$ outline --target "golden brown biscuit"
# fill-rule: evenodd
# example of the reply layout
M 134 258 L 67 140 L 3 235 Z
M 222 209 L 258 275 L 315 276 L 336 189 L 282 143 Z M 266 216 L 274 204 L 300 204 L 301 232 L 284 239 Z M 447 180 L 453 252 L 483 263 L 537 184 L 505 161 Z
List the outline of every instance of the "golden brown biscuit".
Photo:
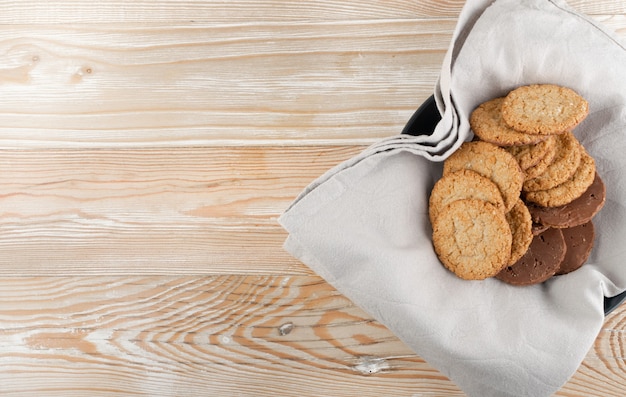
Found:
M 497 186 L 489 179 L 473 171 L 467 169 L 463 169 L 445 175 L 437 181 L 432 190 L 429 200 L 429 213 L 431 225 L 441 209 L 453 201 L 461 199 L 472 198 L 478 199 L 489 202 L 504 212 L 504 205 L 501 193 Z
M 567 132 L 558 136 L 556 146 L 556 156 L 543 173 L 534 178 L 526 180 L 523 185 L 523 191 L 529 192 L 549 189 L 558 185 L 571 178 L 578 167 L 580 162 L 582 147 L 578 141 L 571 132 Z
M 513 156 L 502 148 L 490 143 L 481 141 L 464 142 L 460 148 L 444 161 L 443 171 L 444 175 L 453 172 L 463 169 L 469 169 L 478 173 L 488 178 L 495 183 L 498 187 L 502 195 L 505 207 L 505 211 L 509 211 L 515 204 L 519 198 L 524 178 L 524 174 Z
M 525 193 L 525 199 L 529 202 L 534 203 L 546 207 L 556 207 L 566 205 L 584 194 L 584 193 L 594 181 L 595 173 L 595 161 L 583 148 L 580 164 L 572 178 L 561 184 L 550 189 Z
M 533 238 L 532 223 L 531 215 L 525 203 L 519 198 L 516 204 L 505 216 L 510 227 L 512 235 L 512 240 L 511 257 L 507 265 L 511 265 L 519 260 L 526 252 Z
M 471 113 L 469 121 L 471 129 L 481 140 L 501 146 L 525 145 L 539 142 L 547 138 L 546 136 L 535 134 L 529 134 L 512 129 L 502 120 L 501 107 L 504 97 L 501 97 L 482 103 Z
M 495 275 L 507 265 L 511 254 L 512 234 L 504 213 L 491 204 L 482 200 L 472 199 L 462 199 L 452 202 L 441 210 L 433 225 L 433 245 L 436 253 L 444 266 L 461 278 L 471 280 L 481 280 Z
M 513 146 L 505 147 L 505 149 L 515 157 L 522 170 L 526 170 L 538 164 L 540 160 L 544 159 L 550 152 L 555 150 L 556 146 L 556 136 L 547 136 L 547 138 L 537 143 L 518 146 Z
M 506 124 L 516 130 L 532 134 L 558 134 L 571 130 L 587 116 L 589 110 L 587 101 L 576 92 L 568 88 L 551 84 L 534 84 L 519 87 L 508 93 L 502 104 L 502 117 Z
M 536 177 L 540 175 L 547 170 L 548 167 L 552 162 L 556 156 L 556 143 L 553 148 L 549 149 L 545 156 L 538 161 L 538 163 L 530 167 L 524 171 L 525 175 L 525 181 Z

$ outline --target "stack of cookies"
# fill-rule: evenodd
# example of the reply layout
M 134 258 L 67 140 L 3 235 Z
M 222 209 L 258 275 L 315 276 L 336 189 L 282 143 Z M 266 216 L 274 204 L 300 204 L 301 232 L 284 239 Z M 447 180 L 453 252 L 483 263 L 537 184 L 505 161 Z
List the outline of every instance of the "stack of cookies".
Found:
M 571 131 L 589 114 L 587 101 L 571 89 L 549 84 L 521 86 L 503 97 L 490 100 L 478 106 L 471 114 L 470 124 L 475 136 L 475 141 L 465 143 L 444 162 L 443 177 L 434 185 L 429 202 L 429 214 L 433 230 L 433 246 L 443 265 L 462 279 L 477 280 L 494 277 L 511 284 L 526 285 L 540 283 L 555 275 L 568 273 L 582 266 L 590 254 L 594 239 L 593 217 L 604 205 L 605 187 L 595 168 L 595 162 Z

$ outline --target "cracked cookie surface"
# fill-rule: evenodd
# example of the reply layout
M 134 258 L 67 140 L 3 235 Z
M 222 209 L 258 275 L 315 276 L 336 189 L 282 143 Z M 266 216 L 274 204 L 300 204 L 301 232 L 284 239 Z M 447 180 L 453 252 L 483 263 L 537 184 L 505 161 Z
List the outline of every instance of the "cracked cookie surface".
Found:
M 499 97 L 480 104 L 471 114 L 469 120 L 472 131 L 482 140 L 501 146 L 525 145 L 539 142 L 547 138 L 547 136 L 539 135 L 533 135 L 518 131 L 508 126 L 502 118 L 501 107 L 504 97 Z
M 556 150 L 555 157 L 541 174 L 533 178 L 526 180 L 523 185 L 523 190 L 527 192 L 550 189 L 564 182 L 572 177 L 579 165 L 581 160 L 582 146 L 572 133 L 568 132 L 557 137 Z
M 589 110 L 587 101 L 572 89 L 552 84 L 533 84 L 519 87 L 509 92 L 502 103 L 502 117 L 506 124 L 513 129 L 531 134 L 559 134 L 571 130 L 581 122 L 587 115 Z
M 503 212 L 491 204 L 482 200 L 472 199 L 462 199 L 453 202 L 443 208 L 433 225 L 433 245 L 436 253 L 445 267 L 462 279 L 475 280 L 480 280 L 491 277 L 499 273 L 507 264 L 510 258 L 512 239 L 511 230 Z
M 497 208 L 504 212 L 504 204 L 501 193 L 496 185 L 489 179 L 473 171 L 467 169 L 463 169 L 442 176 L 433 187 L 429 200 L 429 216 L 432 224 L 443 207 L 454 201 L 461 199 L 473 198 L 485 201 L 491 203 Z
M 545 207 L 559 207 L 570 203 L 583 195 L 592 184 L 595 178 L 596 171 L 594 159 L 584 150 L 582 150 L 580 164 L 571 178 L 557 186 L 549 189 L 525 193 L 525 201 L 533 203 Z
M 510 265 L 519 260 L 525 253 L 530 245 L 533 238 L 532 227 L 532 218 L 527 206 L 520 198 L 516 204 L 505 216 L 510 227 L 512 235 L 512 241 L 511 256 L 508 263 Z
M 502 148 L 490 143 L 482 141 L 464 142 L 460 148 L 444 161 L 443 171 L 443 175 L 463 169 L 468 169 L 476 172 L 488 178 L 496 184 L 501 192 L 505 207 L 505 211 L 511 210 L 519 198 L 524 178 L 524 175 L 517 161 L 512 155 Z

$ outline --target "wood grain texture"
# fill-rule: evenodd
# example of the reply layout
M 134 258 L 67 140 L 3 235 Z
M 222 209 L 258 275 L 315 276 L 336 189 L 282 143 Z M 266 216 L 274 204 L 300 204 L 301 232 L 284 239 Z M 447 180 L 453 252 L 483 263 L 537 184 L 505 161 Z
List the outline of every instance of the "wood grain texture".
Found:
M 238 144 L 240 140 L 285 143 L 304 140 L 337 144 L 372 143 L 376 138 L 398 134 L 414 110 L 431 94 L 454 24 L 454 20 L 395 20 L 391 21 L 348 21 L 315 23 L 251 22 L 244 24 L 137 26 L 129 25 L 95 26 L 25 26 L 0 28 L 0 84 L 4 92 L 0 99 L 0 147 L 98 147 Z
M 406 19 L 440 17 L 457 17 L 464 2 L 458 0 L 448 1 L 427 0 L 423 1 L 398 0 L 316 1 L 311 0 L 267 2 L 253 1 L 189 1 L 169 0 L 128 2 L 119 0 L 86 4 L 78 1 L 66 0 L 64 1 L 40 1 L 22 5 L 14 1 L 1 1 L 0 6 L 4 11 L 0 19 L 0 23 L 17 24 L 81 23 L 101 24 L 104 20 L 115 23 L 159 23 L 180 22 L 188 23 L 207 22 L 235 22 L 256 20 L 271 21 L 304 21 Z
M 317 276 L 233 276 L 206 277 L 37 277 L 0 279 L 0 392 L 4 395 L 78 396 L 82 395 L 247 396 L 278 394 L 282 396 L 463 396 L 458 388 L 409 349 L 385 328 Z M 623 350 L 626 345 L 626 306 L 610 315 L 595 344 L 576 374 L 556 396 L 622 396 L 625 379 Z
M 385 328 L 280 248 L 286 236 L 276 219 L 305 186 L 333 166 L 353 156 L 377 139 L 399 133 L 414 110 L 431 94 L 463 0 L 258 1 L 254 0 L 26 1 L 0 0 L 0 355 L 0 396 L 407 396 L 463 396 L 462 392 Z M 626 382 L 626 305 L 611 314 L 579 370 L 556 396 L 623 396 Z M 626 0 L 570 0 L 570 4 L 626 38 Z
M 370 144 L 380 138 L 400 133 L 412 113 L 432 92 L 455 23 L 455 19 L 429 19 L 304 22 L 256 22 L 223 24 L 151 25 L 25 25 L 0 27 L 0 84 L 3 94 L 0 98 L 0 148 L 122 147 L 162 146 L 237 145 L 243 140 L 250 144 Z M 601 16 L 597 18 L 624 38 L 624 16 Z
M 12 0 L 0 2 L 0 8 L 4 11 L 0 19 L 0 23 L 17 24 L 78 23 L 100 24 L 105 22 L 118 23 L 157 23 L 182 22 L 186 23 L 205 22 L 231 22 L 257 20 L 273 21 L 348 20 L 418 18 L 456 16 L 464 3 L 458 0 L 448 1 L 427 0 L 423 1 L 397 0 L 363 0 L 317 1 L 313 0 L 295 1 L 236 1 L 218 0 L 206 1 L 192 0 L 188 1 L 180 0 L 134 1 L 110 0 L 93 3 L 86 3 L 74 0 L 30 1 L 25 4 Z
M 175 0 L 139 1 L 109 0 L 88 3 L 74 0 L 30 1 L 2 0 L 0 4 L 0 24 L 12 24 L 87 23 L 94 24 L 117 23 L 157 23 L 182 22 L 186 23 L 205 22 L 226 22 L 255 20 L 276 21 L 346 20 L 435 18 L 442 17 L 457 18 L 465 0 L 365 0 L 317 1 L 313 0 L 297 1 L 238 1 L 214 0 L 210 1 L 192 0 Z M 626 14 L 626 0 L 568 0 L 569 5 L 582 12 L 591 15 L 604 14 Z
M 391 334 L 318 277 L 254 276 L 212 277 L 127 277 L 13 278 L 0 280 L 0 350 L 0 391 L 5 395 L 28 393 L 35 395 L 83 395 L 89 389 L 89 395 L 228 396 L 255 396 L 276 393 L 282 396 L 378 395 L 409 395 L 434 389 L 443 394 L 462 395 L 456 387 L 409 350 Z
M 51 275 L 100 273 L 105 265 L 107 274 L 193 274 L 238 273 L 309 274 L 309 270 L 281 249 L 286 234 L 277 222 L 278 217 L 304 187 L 328 169 L 360 152 L 364 146 L 311 146 L 287 147 L 244 146 L 240 147 L 208 147 L 172 149 L 12 150 L 0 151 L 0 273 L 6 275 Z

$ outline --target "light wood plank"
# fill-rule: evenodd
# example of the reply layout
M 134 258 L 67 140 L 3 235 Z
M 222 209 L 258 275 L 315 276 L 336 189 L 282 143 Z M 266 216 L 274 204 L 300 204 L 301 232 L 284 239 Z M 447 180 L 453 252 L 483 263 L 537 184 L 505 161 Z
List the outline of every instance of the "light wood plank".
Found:
M 226 22 L 255 20 L 276 21 L 345 20 L 368 19 L 404 19 L 438 17 L 457 17 L 465 1 L 461 0 L 422 0 L 418 1 L 404 0 L 351 0 L 333 1 L 326 0 L 282 1 L 278 2 L 237 0 L 233 1 L 217 0 L 208 1 L 188 0 L 127 1 L 119 0 L 108 0 L 89 3 L 74 0 L 30 1 L 2 0 L 0 4 L 0 24 L 10 24 L 91 23 L 95 24 L 108 23 L 156 23 L 183 22 L 187 23 L 206 22 Z M 569 5 L 582 12 L 590 15 L 604 14 L 626 14 L 626 0 L 568 0 Z
M 0 147 L 96 147 L 239 144 L 241 140 L 289 143 L 294 141 L 370 143 L 378 138 L 399 133 L 412 113 L 432 92 L 454 22 L 450 20 L 394 21 L 312 23 L 258 23 L 196 26 L 192 25 L 151 27 L 118 25 L 96 26 L 0 26 L 0 78 L 3 94 L 0 98 Z
M 0 273 L 7 275 L 96 274 L 165 274 L 266 273 L 309 274 L 309 270 L 281 249 L 286 234 L 276 221 L 278 217 L 306 185 L 335 165 L 357 154 L 364 147 L 352 146 L 259 147 L 212 147 L 171 149 L 85 150 L 5 150 L 0 153 Z
M 459 0 L 447 1 L 426 0 L 422 1 L 398 0 L 365 0 L 317 1 L 313 0 L 295 1 L 227 1 L 223 0 L 201 1 L 164 0 L 150 1 L 136 1 L 110 0 L 88 3 L 72 0 L 34 1 L 23 2 L 12 0 L 6 1 L 2 0 L 0 6 L 3 12 L 0 16 L 0 23 L 15 24 L 82 23 L 154 23 L 183 22 L 187 23 L 206 22 L 230 22 L 262 20 L 267 21 L 291 21 L 422 18 L 426 17 L 457 16 L 463 3 Z
M 308 182 L 375 140 L 398 132 L 416 107 L 430 94 L 463 0 L 251 1 L 158 0 L 82 2 L 74 1 L 0 1 L 0 149 L 0 281 L 0 394 L 6 396 L 160 395 L 411 396 L 462 396 L 458 388 L 407 348 L 386 329 L 280 248 L 286 235 L 275 219 Z M 611 313 L 581 368 L 557 396 L 622 396 L 626 377 L 626 307 Z M 571 4 L 626 37 L 626 1 L 571 0 Z
M 573 8 L 585 14 L 594 15 L 609 14 L 611 15 L 626 14 L 626 1 L 622 0 L 601 0 L 597 1 L 591 0 L 566 0 L 567 3 Z
M 318 277 L 314 276 L 233 276 L 208 277 L 64 277 L 0 278 L 0 390 L 3 395 L 49 396 L 98 395 L 225 395 L 255 396 L 278 393 L 282 396 L 373 396 L 462 395 L 455 385 L 417 356 L 384 327 Z M 621 396 L 626 379 L 623 354 L 626 343 L 626 306 L 622 306 L 609 316 L 595 344 L 579 370 L 557 396 Z
M 622 43 L 626 43 L 626 12 L 625 14 L 613 15 L 609 14 L 605 15 L 599 15 L 594 17 L 593 19 L 610 32 L 616 33 L 615 35 Z
M 347 395 L 377 396 L 382 395 L 403 395 L 434 390 L 461 396 L 457 388 L 409 350 L 387 330 L 317 277 L 251 276 L 209 277 L 175 277 L 13 278 L 1 280 L 0 319 L 0 390 L 5 394 L 46 395 L 80 395 L 89 389 L 89 395 L 186 395 L 257 396 L 274 392 L 284 396 Z
M 315 144 L 369 144 L 380 138 L 399 133 L 411 114 L 432 92 L 455 23 L 455 19 L 423 19 L 419 20 L 399 20 L 225 24 L 145 26 L 105 25 L 0 26 L 0 52 L 7 54 L 0 59 L 0 82 L 4 94 L 0 98 L 0 147 L 11 148 L 47 147 L 116 147 L 210 145 L 238 145 L 240 141 L 288 144 L 305 141 Z M 625 38 L 624 16 L 599 16 L 598 20 Z

